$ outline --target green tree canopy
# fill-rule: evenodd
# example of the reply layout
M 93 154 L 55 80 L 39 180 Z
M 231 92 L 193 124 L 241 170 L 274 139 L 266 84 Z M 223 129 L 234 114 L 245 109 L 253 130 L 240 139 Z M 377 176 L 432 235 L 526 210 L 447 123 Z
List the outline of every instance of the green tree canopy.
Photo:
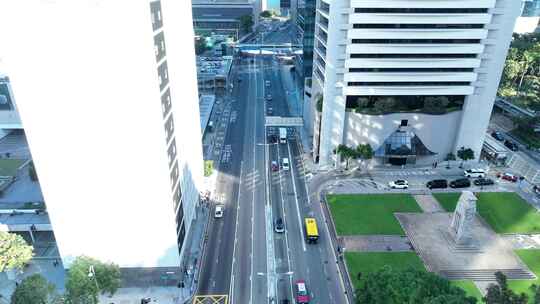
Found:
M 44 277 L 39 274 L 34 274 L 22 280 L 22 281 L 16 288 L 14 292 L 11 297 L 11 304 L 47 304 L 53 301 L 55 285 L 49 283 Z
M 262 11 L 260 14 L 261 17 L 265 18 L 269 18 L 273 16 L 272 12 L 268 10 L 264 10 L 266 11 Z
M 21 269 L 29 262 L 33 255 L 33 247 L 27 243 L 21 236 L 13 233 L 4 232 L 0 232 L 0 272 L 2 272 L 11 269 Z
M 121 282 L 120 275 L 120 270 L 117 264 L 105 263 L 93 258 L 85 256 L 81 256 L 76 258 L 69 269 L 66 284 L 66 297 L 70 304 L 92 304 L 97 303 L 99 293 L 105 293 L 114 294 L 120 286 Z
M 506 276 L 500 272 L 496 272 L 495 275 L 497 283 L 496 284 L 492 284 L 488 287 L 486 296 L 483 297 L 483 301 L 488 304 L 528 304 L 528 297 L 525 293 L 517 294 L 507 287 L 507 283 Z
M 356 149 L 357 155 L 357 157 L 363 160 L 368 160 L 373 158 L 374 154 L 374 152 L 370 144 L 369 143 L 367 144 L 359 144 Z
M 474 152 L 475 151 L 469 148 L 461 147 L 457 152 L 457 157 L 462 160 L 460 167 L 463 167 L 463 163 L 468 160 L 471 160 L 475 158 Z
M 358 157 L 358 153 L 356 149 L 354 149 L 342 144 L 339 144 L 336 150 L 337 155 L 338 154 L 346 160 L 346 168 L 344 169 L 348 170 L 349 161 L 350 159 L 354 159 Z
M 448 98 L 444 96 L 429 96 L 431 97 L 426 97 L 424 101 L 424 109 L 429 113 L 444 113 L 446 108 L 450 102 Z
M 411 268 L 404 270 L 393 270 L 390 266 L 386 266 L 375 272 L 372 272 L 362 276 L 360 282 L 360 286 L 356 292 L 357 300 L 357 304 L 413 304 L 420 303 L 433 304 L 438 303 L 472 304 L 476 303 L 476 299 L 472 297 L 467 297 L 465 293 L 462 289 L 451 285 L 449 281 L 435 274 L 428 272 Z
M 251 15 L 244 15 L 240 17 L 239 18 L 240 26 L 243 31 L 246 32 L 251 32 L 252 27 L 254 23 Z

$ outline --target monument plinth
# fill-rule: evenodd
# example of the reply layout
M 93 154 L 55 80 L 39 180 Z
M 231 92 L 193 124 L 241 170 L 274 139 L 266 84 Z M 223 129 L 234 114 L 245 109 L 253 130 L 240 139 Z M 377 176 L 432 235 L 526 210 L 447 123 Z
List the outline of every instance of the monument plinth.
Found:
M 454 244 L 460 247 L 476 247 L 476 243 L 473 237 L 474 224 L 476 212 L 476 204 L 477 198 L 471 191 L 463 191 L 458 201 L 457 205 L 453 214 L 449 231 Z

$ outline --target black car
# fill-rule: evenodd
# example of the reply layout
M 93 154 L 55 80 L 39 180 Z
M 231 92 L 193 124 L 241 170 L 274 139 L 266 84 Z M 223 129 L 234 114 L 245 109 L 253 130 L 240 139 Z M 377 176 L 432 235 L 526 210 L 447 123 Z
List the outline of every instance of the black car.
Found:
M 282 219 L 281 218 L 277 218 L 279 219 L 276 219 L 274 228 L 276 233 L 283 233 L 285 231 L 284 227 L 284 223 Z
M 493 185 L 494 183 L 495 182 L 491 179 L 487 178 L 480 178 L 473 181 L 474 185 L 479 186 Z
M 517 144 L 511 141 L 507 140 L 505 140 L 504 143 L 504 145 L 510 149 L 510 150 L 514 151 L 518 151 L 518 149 L 519 149 Z
M 497 131 L 493 131 L 491 134 L 492 137 L 499 141 L 503 141 L 504 139 L 503 134 L 501 132 Z
M 459 178 L 461 179 L 457 179 L 451 182 L 450 183 L 450 187 L 453 188 L 466 188 L 471 186 L 470 180 L 466 178 Z
M 436 179 L 438 180 L 433 180 L 428 182 L 426 185 L 426 187 L 430 189 L 441 188 L 443 189 L 448 187 L 447 180 L 443 179 Z
M 277 141 L 277 136 L 275 135 L 269 135 L 268 138 L 269 143 L 276 143 Z

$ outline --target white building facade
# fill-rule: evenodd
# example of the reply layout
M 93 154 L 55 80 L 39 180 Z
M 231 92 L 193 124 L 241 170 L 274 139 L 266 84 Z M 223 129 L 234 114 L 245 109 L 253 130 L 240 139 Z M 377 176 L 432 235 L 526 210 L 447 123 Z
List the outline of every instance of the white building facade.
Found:
M 134 274 L 133 279 L 148 283 L 157 275 L 179 273 L 185 243 L 199 203 L 199 190 L 202 185 L 203 166 L 195 60 L 190 2 L 169 0 L 155 1 L 106 0 L 84 1 L 36 1 L 26 2 L 7 0 L 0 5 L 0 26 L 16 29 L 4 35 L 0 55 L 10 78 L 35 164 L 64 266 L 68 267 L 75 256 L 84 255 L 115 263 Z
M 442 161 L 447 154 L 463 147 L 473 149 L 478 158 L 491 112 L 515 21 L 522 7 L 512 0 L 319 0 L 317 6 L 313 68 L 312 100 L 305 117 L 314 121 L 313 134 L 313 153 L 322 168 L 334 165 L 336 158 L 333 151 L 340 144 L 351 146 L 370 143 L 375 152 L 375 158 L 378 162 L 398 165 Z M 316 102 L 319 96 L 323 97 L 322 113 L 317 111 Z

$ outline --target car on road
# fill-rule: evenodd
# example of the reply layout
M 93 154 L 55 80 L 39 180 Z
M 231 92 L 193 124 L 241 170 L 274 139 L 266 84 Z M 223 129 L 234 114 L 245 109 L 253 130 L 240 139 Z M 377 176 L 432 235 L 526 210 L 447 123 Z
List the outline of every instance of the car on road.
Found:
M 276 143 L 278 139 L 277 135 L 269 135 L 268 138 L 268 142 L 271 143 Z
M 502 133 L 498 131 L 493 131 L 491 134 L 492 137 L 499 141 L 503 141 L 504 139 L 504 137 Z
M 486 173 L 485 170 L 481 169 L 469 169 L 464 171 L 464 175 L 469 178 L 481 178 L 485 177 Z
M 270 81 L 268 80 L 265 81 L 265 86 L 268 86 L 266 87 L 270 86 Z
M 269 93 L 266 97 L 267 102 L 268 101 L 271 101 L 272 99 L 272 97 Z
M 288 171 L 290 168 L 289 159 L 287 158 L 283 158 L 282 161 L 282 165 L 281 163 L 283 170 Z
M 224 214 L 224 206 L 222 205 L 217 205 L 215 208 L 214 214 L 214 218 L 222 218 Z
M 282 218 L 277 218 L 275 221 L 274 226 L 275 232 L 278 233 L 283 233 L 285 231 L 284 222 Z
M 494 181 L 492 179 L 486 178 L 480 178 L 473 181 L 474 185 L 479 186 L 481 186 L 494 185 Z
M 450 187 L 453 188 L 466 188 L 471 186 L 471 183 L 469 179 L 467 178 L 459 178 L 461 179 L 457 179 L 450 182 Z
M 271 164 L 271 170 L 273 171 L 277 171 L 279 170 L 279 166 L 277 162 L 278 161 L 272 161 Z
M 305 281 L 303 280 L 299 280 L 294 283 L 294 287 L 296 296 L 296 303 L 300 304 L 304 304 L 309 303 L 310 299 Z
M 435 179 L 437 180 L 432 180 L 428 182 L 427 181 L 426 187 L 430 189 L 434 189 L 439 188 L 443 189 L 448 187 L 448 184 L 446 179 Z
M 392 181 L 388 184 L 391 189 L 408 189 L 409 186 L 407 181 L 405 180 L 394 180 L 396 181 Z
M 518 145 L 516 143 L 509 140 L 505 140 L 504 143 L 504 145 L 510 149 L 510 150 L 514 151 L 518 151 L 519 149 Z
M 512 174 L 508 173 L 503 173 L 505 174 L 500 175 L 500 178 L 507 181 L 513 182 L 517 182 L 518 178 L 518 177 Z
M 271 107 L 267 107 L 267 115 L 273 115 L 273 108 Z

